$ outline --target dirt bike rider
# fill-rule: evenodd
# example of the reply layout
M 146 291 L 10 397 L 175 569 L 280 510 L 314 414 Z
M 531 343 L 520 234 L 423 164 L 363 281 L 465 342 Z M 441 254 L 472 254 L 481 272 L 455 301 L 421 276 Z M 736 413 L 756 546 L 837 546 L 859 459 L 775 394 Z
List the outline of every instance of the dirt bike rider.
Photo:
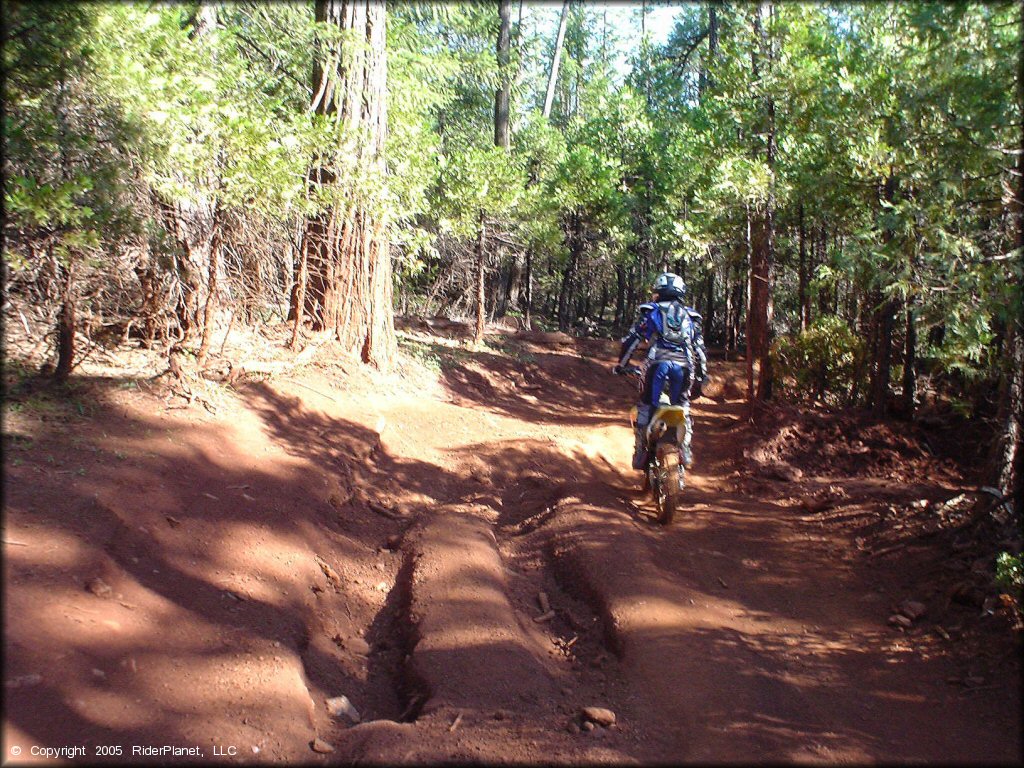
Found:
M 668 383 L 670 404 L 683 406 L 685 413 L 685 434 L 680 447 L 683 465 L 688 468 L 692 466 L 691 438 L 693 429 L 688 407 L 691 397 L 699 397 L 707 370 L 706 352 L 702 334 L 702 316 L 693 309 L 682 304 L 687 289 L 681 277 L 665 271 L 656 278 L 652 288 L 654 301 L 640 306 L 640 319 L 623 340 L 618 364 L 612 369 L 615 374 L 622 374 L 642 339 L 649 342 L 635 428 L 636 440 L 632 465 L 634 469 L 643 469 L 647 459 L 645 432 L 664 387 Z

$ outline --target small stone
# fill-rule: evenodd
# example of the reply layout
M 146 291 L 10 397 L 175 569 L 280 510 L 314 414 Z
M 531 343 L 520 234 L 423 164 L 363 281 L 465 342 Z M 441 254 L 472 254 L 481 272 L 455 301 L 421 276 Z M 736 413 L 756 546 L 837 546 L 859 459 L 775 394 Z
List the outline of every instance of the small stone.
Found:
M 9 688 L 16 688 L 24 686 L 32 686 L 40 684 L 43 681 L 41 675 L 35 673 L 13 678 L 5 682 L 5 686 Z
M 389 588 L 387 582 L 382 581 L 376 584 L 375 589 L 380 592 L 387 592 Z
M 311 747 L 313 751 L 324 754 L 334 753 L 334 747 L 329 743 L 318 738 L 315 738 L 311 743 Z
M 929 502 L 925 499 L 921 499 L 912 503 L 911 507 L 912 506 L 919 509 L 925 509 Z
M 594 723 L 590 721 L 585 721 L 582 725 L 582 730 L 586 732 L 593 731 L 596 727 Z
M 388 550 L 393 551 L 399 548 L 401 541 L 402 536 L 398 534 L 394 534 L 388 536 L 386 540 L 385 545 Z
M 98 577 L 89 580 L 86 584 L 86 589 L 93 594 L 102 598 L 107 598 L 111 596 L 112 592 L 112 588 L 108 585 L 100 578 Z
M 585 721 L 593 722 L 606 727 L 616 722 L 616 716 L 614 712 L 609 709 L 602 707 L 589 706 L 583 708 L 581 711 L 582 716 Z
M 926 614 L 927 608 L 923 603 L 913 600 L 905 600 L 899 605 L 899 612 L 914 622 Z
M 251 747 L 253 754 L 259 754 L 260 750 L 259 746 L 253 745 Z
M 503 710 L 499 709 L 493 713 L 493 719 L 498 721 L 506 719 L 506 714 Z
M 325 700 L 326 706 L 331 715 L 337 717 L 343 715 L 355 723 L 359 723 L 361 718 L 359 713 L 346 696 L 340 696 Z
M 368 655 L 370 651 L 370 646 L 368 642 L 361 637 L 356 636 L 345 640 L 343 645 L 354 653 L 361 655 Z
M 572 734 L 579 734 L 581 730 L 580 726 L 575 720 L 571 720 L 566 726 L 567 731 Z
M 901 614 L 894 614 L 888 618 L 888 623 L 889 625 L 907 628 L 911 627 L 913 623 L 911 619 Z
M 102 670 L 97 668 L 93 668 L 92 671 L 93 676 L 97 678 L 102 679 L 106 677 L 106 673 Z

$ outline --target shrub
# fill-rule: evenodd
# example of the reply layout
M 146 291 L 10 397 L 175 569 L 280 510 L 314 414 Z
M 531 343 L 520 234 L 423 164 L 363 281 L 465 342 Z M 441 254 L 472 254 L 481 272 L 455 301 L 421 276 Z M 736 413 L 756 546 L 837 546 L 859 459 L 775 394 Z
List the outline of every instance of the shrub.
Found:
M 817 319 L 805 332 L 780 338 L 773 346 L 775 385 L 779 390 L 788 392 L 793 396 L 814 401 L 821 400 L 833 405 L 840 403 L 856 378 L 863 375 L 866 348 L 863 340 L 856 335 L 841 317 L 825 316 Z

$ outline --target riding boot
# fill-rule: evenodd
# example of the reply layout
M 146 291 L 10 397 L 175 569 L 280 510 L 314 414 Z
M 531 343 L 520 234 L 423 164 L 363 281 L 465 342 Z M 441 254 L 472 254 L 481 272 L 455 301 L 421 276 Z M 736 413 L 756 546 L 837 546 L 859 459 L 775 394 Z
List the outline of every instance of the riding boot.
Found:
M 686 400 L 683 405 L 685 412 L 685 419 L 682 444 L 682 460 L 683 464 L 686 469 L 691 469 L 694 462 L 691 448 L 692 430 L 692 420 L 690 414 L 689 400 Z
M 635 431 L 635 444 L 632 465 L 633 469 L 638 470 L 643 470 L 647 464 L 646 430 L 638 427 Z
M 652 409 L 651 405 L 641 404 L 638 407 L 637 418 L 635 429 L 635 444 L 632 465 L 633 469 L 642 470 L 646 466 L 647 460 L 647 441 L 646 432 L 650 419 Z

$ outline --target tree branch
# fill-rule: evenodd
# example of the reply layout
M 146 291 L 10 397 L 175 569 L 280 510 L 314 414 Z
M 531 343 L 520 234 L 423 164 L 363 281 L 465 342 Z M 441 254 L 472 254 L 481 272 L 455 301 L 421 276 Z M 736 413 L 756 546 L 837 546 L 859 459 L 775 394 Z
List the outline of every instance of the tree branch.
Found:
M 299 79 L 283 67 L 279 62 L 275 62 L 271 56 L 264 51 L 254 42 L 241 32 L 235 31 L 234 34 L 254 51 L 263 57 L 273 68 L 273 73 L 282 72 L 286 77 L 306 91 L 309 96 L 312 96 L 312 90 L 310 86 Z
M 673 76 L 679 76 L 686 65 L 690 57 L 695 51 L 700 44 L 709 34 L 710 28 L 706 27 L 696 36 L 682 55 L 670 56 L 668 57 L 676 62 L 676 66 L 673 69 Z

